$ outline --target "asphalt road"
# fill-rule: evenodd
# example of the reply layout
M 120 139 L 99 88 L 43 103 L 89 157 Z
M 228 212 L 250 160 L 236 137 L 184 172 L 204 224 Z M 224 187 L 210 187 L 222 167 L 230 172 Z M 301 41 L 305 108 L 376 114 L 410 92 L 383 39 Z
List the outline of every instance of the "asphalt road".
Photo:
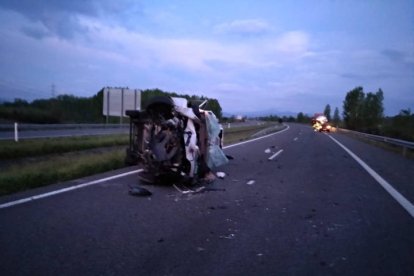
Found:
M 145 186 L 154 194 L 150 197 L 135 197 L 128 195 L 128 186 L 137 183 L 137 175 L 133 174 L 41 199 L 0 209 L 0 270 L 2 275 L 398 275 L 414 275 L 414 218 L 359 164 L 330 137 L 334 138 L 354 153 L 410 202 L 414 202 L 414 162 L 397 155 L 339 134 L 314 133 L 309 127 L 291 124 L 289 130 L 252 142 L 228 148 L 224 151 L 235 159 L 220 169 L 228 175 L 215 181 L 214 186 L 220 190 L 183 194 L 170 186 Z M 113 175 L 124 170 L 10 196 L 0 198 L 0 205 L 13 200 Z

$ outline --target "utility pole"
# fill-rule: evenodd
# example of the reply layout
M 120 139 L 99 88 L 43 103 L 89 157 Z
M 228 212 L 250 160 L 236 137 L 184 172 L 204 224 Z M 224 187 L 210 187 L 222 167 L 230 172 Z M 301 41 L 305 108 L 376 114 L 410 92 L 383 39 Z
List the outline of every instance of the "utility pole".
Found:
M 54 83 L 52 83 L 51 88 L 51 92 L 52 98 L 55 98 L 56 91 L 56 87 Z

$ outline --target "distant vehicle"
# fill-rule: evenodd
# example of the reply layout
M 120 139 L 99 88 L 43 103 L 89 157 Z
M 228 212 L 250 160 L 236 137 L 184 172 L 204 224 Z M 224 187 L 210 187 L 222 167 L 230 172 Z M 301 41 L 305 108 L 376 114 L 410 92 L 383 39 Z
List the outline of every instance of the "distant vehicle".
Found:
M 131 164 L 143 164 L 144 170 L 138 175 L 142 181 L 152 183 L 170 183 L 178 180 L 187 184 L 194 184 L 201 180 L 209 180 L 213 177 L 212 170 L 217 167 L 225 164 L 229 161 L 222 150 L 223 142 L 223 129 L 213 112 L 200 109 L 206 101 L 199 105 L 189 102 L 185 99 L 165 96 L 151 98 L 144 111 L 127 110 L 126 114 L 130 117 L 130 142 L 127 150 L 126 163 Z
M 326 116 L 322 114 L 316 113 L 312 119 L 312 127 L 313 127 L 315 131 L 324 132 L 322 131 L 329 132 L 330 132 L 332 128 L 328 121 L 327 117 Z

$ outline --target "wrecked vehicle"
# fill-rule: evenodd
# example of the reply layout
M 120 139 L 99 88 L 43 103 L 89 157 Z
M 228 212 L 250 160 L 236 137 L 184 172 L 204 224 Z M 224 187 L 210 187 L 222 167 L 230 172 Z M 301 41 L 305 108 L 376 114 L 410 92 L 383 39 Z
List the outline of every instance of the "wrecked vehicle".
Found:
M 166 96 L 156 96 L 150 100 L 143 111 L 127 110 L 126 114 L 130 117 L 130 140 L 126 160 L 127 164 L 143 164 L 143 170 L 139 174 L 140 180 L 149 183 L 169 184 L 179 181 L 188 184 L 194 184 L 201 180 L 212 180 L 214 176 L 212 170 L 219 166 L 226 164 L 228 160 L 222 150 L 223 142 L 223 130 L 213 112 L 200 109 L 206 102 L 199 105 L 188 101 L 184 98 L 178 98 Z
M 329 132 L 330 132 L 331 128 L 331 126 L 328 121 L 327 117 L 321 114 L 316 113 L 312 119 L 312 127 L 313 127 L 315 131 L 324 132 L 322 131 Z

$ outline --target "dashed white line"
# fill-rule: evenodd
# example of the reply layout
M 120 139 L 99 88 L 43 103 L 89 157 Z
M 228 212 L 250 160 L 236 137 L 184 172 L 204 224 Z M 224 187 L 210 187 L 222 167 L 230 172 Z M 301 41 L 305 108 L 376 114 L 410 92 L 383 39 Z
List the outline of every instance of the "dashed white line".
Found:
M 268 158 L 268 160 L 272 160 L 276 157 L 283 152 L 283 149 L 280 150 Z
M 414 218 L 414 205 L 401 194 L 390 184 L 377 173 L 363 161 L 356 155 L 350 150 L 334 138 L 332 136 L 328 135 L 330 138 L 342 148 L 355 160 L 378 182 L 404 209 Z

